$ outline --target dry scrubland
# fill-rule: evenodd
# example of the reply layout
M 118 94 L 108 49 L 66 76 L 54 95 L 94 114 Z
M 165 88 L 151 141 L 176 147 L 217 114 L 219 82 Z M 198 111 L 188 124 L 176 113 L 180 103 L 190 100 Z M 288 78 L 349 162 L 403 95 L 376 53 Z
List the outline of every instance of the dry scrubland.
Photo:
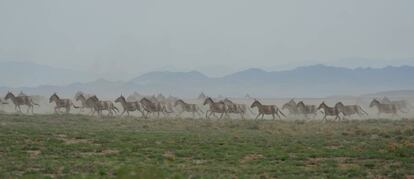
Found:
M 99 118 L 80 115 L 22 115 L 0 114 L 0 170 L 1 178 L 16 177 L 73 177 L 100 178 L 104 177 L 179 178 L 229 178 L 233 177 L 248 178 L 285 178 L 314 176 L 314 178 L 351 177 L 369 177 L 410 178 L 414 177 L 414 120 L 364 120 L 335 122 L 309 121 L 281 121 L 225 120 L 221 121 L 213 120 L 171 119 L 149 120 L 129 118 Z

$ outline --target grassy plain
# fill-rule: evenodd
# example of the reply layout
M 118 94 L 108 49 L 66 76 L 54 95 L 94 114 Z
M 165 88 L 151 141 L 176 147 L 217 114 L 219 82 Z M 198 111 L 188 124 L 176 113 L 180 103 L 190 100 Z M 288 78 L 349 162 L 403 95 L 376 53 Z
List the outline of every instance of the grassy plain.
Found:
M 317 120 L 305 121 L 282 120 L 284 121 L 222 120 L 164 119 L 108 118 L 99 119 L 95 117 L 80 115 L 28 115 L 0 114 L 0 177 L 47 178 L 104 178 L 108 177 L 131 178 L 330 178 L 410 178 L 414 178 L 414 120 L 358 120 L 321 122 Z

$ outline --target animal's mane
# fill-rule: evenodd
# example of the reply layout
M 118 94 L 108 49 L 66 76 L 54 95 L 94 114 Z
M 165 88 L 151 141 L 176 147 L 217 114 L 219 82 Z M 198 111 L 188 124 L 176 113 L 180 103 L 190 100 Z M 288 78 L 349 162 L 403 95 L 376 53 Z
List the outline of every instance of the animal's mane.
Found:
M 144 97 L 140 100 L 142 101 L 151 102 L 152 104 L 152 101 L 145 97 Z
M 99 101 L 99 98 L 95 95 L 92 96 L 87 99 L 87 101 L 90 100 Z
M 180 102 L 185 103 L 182 99 L 178 99 L 176 102 L 176 103 Z

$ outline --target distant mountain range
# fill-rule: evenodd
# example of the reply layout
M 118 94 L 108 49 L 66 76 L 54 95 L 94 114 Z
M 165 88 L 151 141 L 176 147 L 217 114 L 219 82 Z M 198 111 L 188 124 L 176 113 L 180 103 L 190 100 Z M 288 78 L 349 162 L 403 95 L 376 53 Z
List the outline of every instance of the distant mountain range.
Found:
M 41 65 L 29 62 L 0 62 L 0 86 L 28 86 L 32 87 L 42 85 L 65 85 L 78 81 L 85 82 L 94 80 L 98 78 L 98 75 L 91 72 L 85 72 L 66 69 L 50 67 L 51 66 Z
M 195 97 L 201 92 L 214 96 L 220 95 L 238 97 L 243 97 L 247 94 L 253 97 L 257 96 L 276 97 L 322 97 L 336 95 L 354 95 L 371 94 L 380 91 L 393 91 L 395 95 L 395 90 L 410 89 L 414 89 L 414 67 L 410 66 L 403 66 L 397 67 L 391 66 L 383 68 L 359 68 L 353 69 L 321 65 L 312 65 L 285 71 L 272 71 L 270 72 L 254 68 L 227 75 L 222 77 L 212 78 L 196 71 L 186 72 L 153 72 L 147 73 L 127 81 L 110 81 L 103 79 L 96 80 L 91 82 L 75 83 L 67 85 L 43 85 L 35 87 L 26 87 L 18 88 L 0 87 L 0 92 L 5 94 L 8 90 L 21 91 L 32 94 L 48 95 L 53 92 L 57 92 L 64 95 L 72 95 L 77 91 L 82 91 L 107 96 L 115 96 L 121 94 L 129 94 L 136 91 L 143 94 L 147 94 L 162 93 L 166 95 L 172 95 L 186 97 Z M 85 76 L 93 79 L 95 76 L 67 70 L 59 70 L 39 67 L 33 68 L 29 66 L 23 68 L 22 73 L 17 73 L 17 70 L 10 67 L 0 66 L 0 82 L 7 78 L 33 82 L 39 84 L 53 84 L 61 78 L 81 79 L 85 80 Z M 408 90 L 403 94 L 414 94 Z

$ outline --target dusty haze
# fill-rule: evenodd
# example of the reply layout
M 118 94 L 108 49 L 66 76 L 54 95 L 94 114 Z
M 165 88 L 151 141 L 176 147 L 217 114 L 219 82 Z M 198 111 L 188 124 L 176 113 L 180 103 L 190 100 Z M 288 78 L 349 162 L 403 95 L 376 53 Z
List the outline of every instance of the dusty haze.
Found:
M 228 0 L 194 1 L 190 0 L 164 1 L 145 0 L 139 1 L 78 0 L 68 1 L 43 0 L 37 1 L 25 1 L 3 0 L 0 5 L 0 61 L 28 61 L 50 66 L 81 71 L 93 71 L 113 80 L 131 78 L 146 72 L 162 70 L 179 71 L 198 70 L 210 76 L 220 76 L 253 67 L 271 70 L 290 69 L 294 67 L 319 63 L 349 67 L 380 67 L 388 65 L 413 65 L 414 28 L 413 13 L 414 2 L 407 0 L 370 0 L 362 1 L 358 0 L 338 1 L 327 0 L 271 1 Z

